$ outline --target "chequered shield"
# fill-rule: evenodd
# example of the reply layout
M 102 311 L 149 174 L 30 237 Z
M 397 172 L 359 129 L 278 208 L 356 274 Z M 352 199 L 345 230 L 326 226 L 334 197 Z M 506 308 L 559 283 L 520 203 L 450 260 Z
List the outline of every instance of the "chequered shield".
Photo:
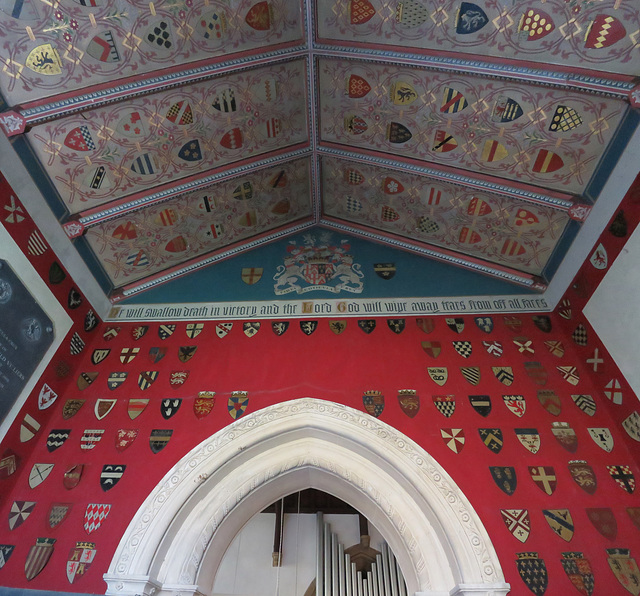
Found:
M 457 353 L 461 356 L 465 358 L 469 358 L 472 353 L 472 347 L 471 342 L 467 341 L 453 341 L 452 343 Z
M 151 451 L 155 454 L 161 451 L 168 443 L 171 438 L 173 431 L 172 429 L 153 429 L 150 434 L 149 443 Z
M 575 329 L 572 334 L 572 338 L 577 345 L 582 346 L 586 346 L 588 342 L 588 335 L 587 330 L 581 322 Z
M 498 341 L 494 341 L 489 342 L 483 341 L 482 344 L 485 348 L 488 353 L 495 357 L 500 357 L 503 352 L 503 348 L 502 344 Z
M 561 445 L 568 451 L 573 453 L 577 450 L 578 444 L 576 432 L 571 427 L 569 423 L 563 422 L 552 422 L 552 433 Z
M 588 560 L 584 556 L 582 552 L 563 552 L 561 562 L 564 570 L 573 585 L 579 592 L 585 596 L 591 596 L 594 588 L 594 577 Z
M 609 539 L 614 540 L 617 535 L 617 522 L 612 510 L 607 507 L 602 508 L 586 508 L 585 511 L 589 519 L 600 534 Z
M 514 414 L 518 417 L 522 417 L 526 410 L 526 398 L 522 395 L 503 395 L 503 400 L 507 408 Z
M 309 321 L 300 321 L 300 328 L 305 335 L 310 335 L 317 329 L 318 325 L 318 321 L 307 320 Z
M 276 322 L 272 322 L 272 329 L 274 333 L 278 336 L 280 336 L 284 334 L 287 330 L 289 326 L 289 322 L 287 321 L 278 321 Z M 330 326 L 331 328 L 331 324 L 330 322 Z
M 513 371 L 511 367 L 504 367 L 492 367 L 492 370 L 497 380 L 504 384 L 504 385 L 509 386 L 513 383 L 514 377 Z
M 568 467 L 572 477 L 579 487 L 589 494 L 594 494 L 597 487 L 597 480 L 594 472 L 591 466 L 584 460 L 573 460 L 568 462 Z
M 138 429 L 117 429 L 115 436 L 115 446 L 117 451 L 121 452 L 128 448 L 135 440 L 138 434 Z
M 228 400 L 227 407 L 230 415 L 234 420 L 240 418 L 245 413 L 248 406 L 249 398 L 246 391 L 233 391 Z
M 14 501 L 10 509 L 8 519 L 9 529 L 13 530 L 21 525 L 29 516 L 36 506 L 36 502 L 24 501 Z
M 460 367 L 460 370 L 463 376 L 471 385 L 476 386 L 480 383 L 480 368 L 477 366 L 470 366 L 468 367 Z
M 524 553 L 516 553 L 517 557 L 516 563 L 518 571 L 523 581 L 530 591 L 537 596 L 542 596 L 546 590 L 548 582 L 548 576 L 544 560 L 540 559 L 537 552 L 526 552 Z
M 448 428 L 444 429 L 441 429 L 441 436 L 447 447 L 455 453 L 460 453 L 464 446 L 465 440 L 464 430 L 459 428 Z
M 411 390 L 407 389 L 398 391 L 398 401 L 401 409 L 405 414 L 411 418 L 415 417 L 419 411 L 420 407 L 420 399 L 416 390 Z
M 87 507 L 84 516 L 84 528 L 88 535 L 90 534 L 99 528 L 108 515 L 112 507 L 112 504 L 94 503 L 87 504 Z
M 88 570 L 96 555 L 95 543 L 81 541 L 76 543 L 76 546 L 71 549 L 66 566 L 66 572 L 69 582 L 72 583 L 78 576 L 82 577 Z
M 364 392 L 363 397 L 363 404 L 367 412 L 372 416 L 379 417 L 382 413 L 385 404 L 384 399 L 384 395 L 379 391 L 372 390 Z
M 100 485 L 103 491 L 107 491 L 114 487 L 121 479 L 126 469 L 126 465 L 104 465 L 100 477 Z
M 523 544 L 528 539 L 530 532 L 530 519 L 527 509 L 501 509 L 500 511 L 505 524 L 510 533 Z
M 492 318 L 488 316 L 483 317 L 476 317 L 474 320 L 476 324 L 480 329 L 486 333 L 490 333 L 493 329 L 494 325 Z
M 562 407 L 560 399 L 558 395 L 552 390 L 540 390 L 537 392 L 537 396 L 540 403 L 551 415 L 557 416 L 560 414 Z
M 46 444 L 48 452 L 52 452 L 54 451 L 63 445 L 70 435 L 71 429 L 52 429 L 48 436 Z
M 450 329 L 456 333 L 460 333 L 463 331 L 465 323 L 463 318 L 457 317 L 455 318 L 445 318 L 445 322 Z
M 584 412 L 589 416 L 593 416 L 596 411 L 596 403 L 592 396 L 583 394 L 576 395 L 570 395 L 576 406 L 577 406 Z
M 397 334 L 401 334 L 405 327 L 405 319 L 387 319 L 387 324 L 390 330 Z
M 522 445 L 533 454 L 537 453 L 540 447 L 540 436 L 537 429 L 533 428 L 516 428 L 514 430 L 517 437 Z
M 612 477 L 620 487 L 630 494 L 634 492 L 636 484 L 634 476 L 630 466 L 624 465 L 606 465 L 607 469 Z
M 64 521 L 68 515 L 72 507 L 72 503 L 52 503 L 49 511 L 48 522 L 49 527 L 53 529 Z
M 636 596 L 640 593 L 640 571 L 636 562 L 630 555 L 630 550 L 622 548 L 607 549 L 608 558 L 608 562 L 614 574 L 620 583 L 632 594 Z
M 555 490 L 557 486 L 557 479 L 554 468 L 551 466 L 527 466 L 531 477 L 535 484 L 544 492 L 548 495 L 551 495 Z
M 503 446 L 503 437 L 501 429 L 497 428 L 479 428 L 478 431 L 481 439 L 485 445 L 491 451 L 495 453 L 499 453 Z
M 488 416 L 491 411 L 492 404 L 491 403 L 491 397 L 488 395 L 469 395 L 469 400 L 471 405 L 475 411 L 484 417 Z
M 438 385 L 443 386 L 446 382 L 448 378 L 448 371 L 446 367 L 427 367 L 427 371 L 431 379 Z
M 504 492 L 508 495 L 512 495 L 515 491 L 517 487 L 517 477 L 514 467 L 506 466 L 491 466 L 489 469 L 496 485 Z
M 569 542 L 573 536 L 574 532 L 574 525 L 571 514 L 568 509 L 551 509 L 542 511 L 547 523 L 554 533 L 564 540 Z
M 455 395 L 433 395 L 432 397 L 434 405 L 435 405 L 439 412 L 448 418 L 452 416 L 455 410 L 456 404 Z
M 48 562 L 53 552 L 56 539 L 52 538 L 36 538 L 36 544 L 31 547 L 25 562 L 25 574 L 28 581 L 29 581 L 36 577 L 44 568 Z

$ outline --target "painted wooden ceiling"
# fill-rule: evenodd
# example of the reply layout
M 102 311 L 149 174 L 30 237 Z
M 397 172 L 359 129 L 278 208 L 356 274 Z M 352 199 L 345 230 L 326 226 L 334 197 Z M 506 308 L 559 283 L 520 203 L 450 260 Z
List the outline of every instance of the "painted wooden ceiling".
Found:
M 640 8 L 636 0 L 555 0 L 503 3 L 486 0 L 319 0 L 307 3 L 291 0 L 54 0 L 0 0 L 0 93 L 5 103 L 0 122 L 47 197 L 62 226 L 113 299 L 132 295 L 262 245 L 319 225 L 543 291 L 589 212 L 637 120 L 629 104 L 640 59 Z

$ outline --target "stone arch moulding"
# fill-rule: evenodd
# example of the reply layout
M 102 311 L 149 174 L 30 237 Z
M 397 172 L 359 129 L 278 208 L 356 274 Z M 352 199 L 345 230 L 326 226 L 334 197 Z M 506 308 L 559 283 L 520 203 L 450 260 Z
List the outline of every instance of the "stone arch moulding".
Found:
M 448 474 L 426 451 L 394 428 L 365 413 L 332 402 L 311 398 L 303 398 L 271 406 L 239 419 L 201 443 L 179 461 L 156 486 L 135 515 L 118 546 L 105 578 L 108 595 L 210 596 L 216 571 L 228 546 L 247 520 L 270 503 L 297 490 L 316 488 L 331 493 L 356 507 L 377 527 L 391 547 L 405 576 L 409 593 L 418 596 L 501 596 L 509 592 L 494 548 L 476 512 Z

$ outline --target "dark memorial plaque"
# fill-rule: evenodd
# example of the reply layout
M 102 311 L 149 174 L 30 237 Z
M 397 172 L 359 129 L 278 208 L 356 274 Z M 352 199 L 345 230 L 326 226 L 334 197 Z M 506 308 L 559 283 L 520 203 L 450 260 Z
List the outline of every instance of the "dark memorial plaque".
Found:
M 0 421 L 6 416 L 53 341 L 54 335 L 52 322 L 5 260 L 0 259 L 0 397 Z

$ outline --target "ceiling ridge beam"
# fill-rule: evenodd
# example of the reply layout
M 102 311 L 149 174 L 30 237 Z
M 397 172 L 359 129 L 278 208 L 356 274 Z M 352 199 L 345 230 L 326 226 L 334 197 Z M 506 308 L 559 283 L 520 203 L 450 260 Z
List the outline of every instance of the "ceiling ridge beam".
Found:
M 314 51 L 322 53 L 322 57 L 338 57 L 338 58 L 416 67 L 426 70 L 461 73 L 503 80 L 516 81 L 520 82 L 524 81 L 539 85 L 625 99 L 629 100 L 631 91 L 635 88 L 634 78 L 626 75 L 617 75 L 605 76 L 610 73 L 595 71 L 576 72 L 574 68 L 570 69 L 557 66 L 557 70 L 536 68 L 516 60 L 503 59 L 499 62 L 492 62 L 453 57 L 431 55 L 356 47 L 339 47 L 323 44 L 314 44 Z

